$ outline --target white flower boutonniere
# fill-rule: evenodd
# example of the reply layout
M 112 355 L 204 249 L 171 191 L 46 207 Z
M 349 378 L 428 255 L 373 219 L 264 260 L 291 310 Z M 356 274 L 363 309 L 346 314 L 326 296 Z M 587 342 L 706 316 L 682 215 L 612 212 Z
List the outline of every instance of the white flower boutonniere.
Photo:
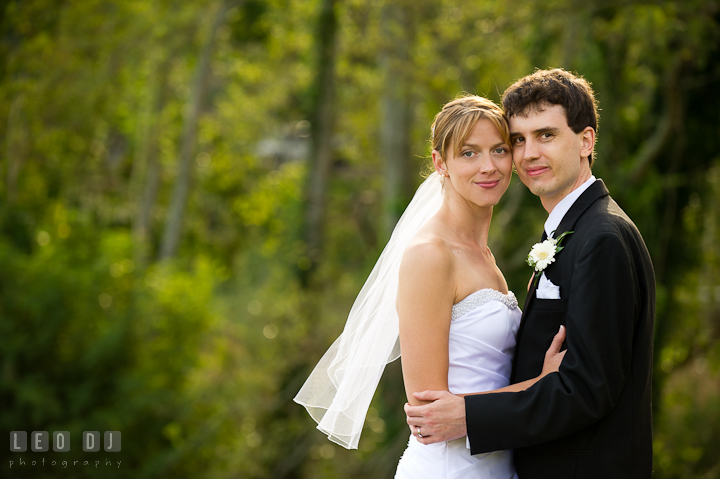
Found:
M 565 247 L 559 246 L 565 236 L 573 233 L 573 231 L 569 231 L 562 234 L 557 238 L 550 237 L 541 243 L 536 243 L 532 248 L 526 260 L 527 264 L 534 268 L 535 272 L 542 272 L 550 264 L 555 261 L 555 256 Z

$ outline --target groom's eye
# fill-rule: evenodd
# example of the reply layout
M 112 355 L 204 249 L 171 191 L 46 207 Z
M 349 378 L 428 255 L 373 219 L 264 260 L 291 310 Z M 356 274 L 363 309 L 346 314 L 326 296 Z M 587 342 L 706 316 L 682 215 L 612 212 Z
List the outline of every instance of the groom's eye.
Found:
M 519 145 L 520 144 L 524 141 L 524 137 L 515 137 L 514 139 L 513 137 L 513 142 L 515 145 Z

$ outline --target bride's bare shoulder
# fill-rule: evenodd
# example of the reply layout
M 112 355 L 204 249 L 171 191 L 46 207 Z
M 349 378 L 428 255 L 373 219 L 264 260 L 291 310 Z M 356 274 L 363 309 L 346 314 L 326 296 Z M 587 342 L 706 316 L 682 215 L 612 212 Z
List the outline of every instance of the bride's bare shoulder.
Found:
M 410 275 L 436 275 L 449 276 L 453 270 L 454 257 L 451 252 L 450 247 L 445 239 L 438 235 L 429 232 L 419 234 L 408 246 L 404 252 L 401 267 L 401 276 Z

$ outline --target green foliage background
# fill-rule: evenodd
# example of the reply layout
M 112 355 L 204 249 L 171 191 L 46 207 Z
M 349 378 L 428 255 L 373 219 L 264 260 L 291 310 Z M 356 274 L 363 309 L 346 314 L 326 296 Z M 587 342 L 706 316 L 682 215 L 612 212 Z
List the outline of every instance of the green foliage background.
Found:
M 716 0 L 633 1 L 575 0 L 479 1 L 433 0 L 267 0 L 182 2 L 166 0 L 3 1 L 0 26 L 0 422 L 3 431 L 71 431 L 70 453 L 0 453 L 2 477 L 105 477 L 312 478 L 391 477 L 408 436 L 402 409 L 404 394 L 398 363 L 388 367 L 373 404 L 358 451 L 347 451 L 327 441 L 293 397 L 316 362 L 341 331 L 351 304 L 389 235 L 383 219 L 388 210 L 380 148 L 382 95 L 386 85 L 378 55 L 389 47 L 382 26 L 388 6 L 404 11 L 408 55 L 401 67 L 409 79 L 412 183 L 418 186 L 427 156 L 429 125 L 438 108 L 464 90 L 497 100 L 508 83 L 538 68 L 564 67 L 592 81 L 602 107 L 595 172 L 642 231 L 656 268 L 658 294 L 654 376 L 655 478 L 720 478 L 720 168 L 720 6 Z M 304 238 L 307 180 L 316 173 L 308 160 L 318 71 L 322 5 L 330 4 L 336 17 L 331 171 L 327 185 L 321 260 L 310 262 Z M 523 293 L 529 276 L 523 260 L 546 216 L 539 203 L 516 178 L 495 213 L 490 244 L 512 289 Z M 160 255 L 186 138 L 192 138 L 190 181 L 176 252 Z M 122 431 L 122 453 L 82 453 L 79 438 L 84 430 Z M 16 465 L 23 460 L 82 461 L 73 467 Z M 82 466 L 97 458 L 123 461 L 121 468 Z M 196 77 L 204 58 L 209 61 L 206 76 Z M 197 113 L 190 108 L 197 93 L 201 99 Z M 196 129 L 185 134 L 189 118 L 196 121 Z

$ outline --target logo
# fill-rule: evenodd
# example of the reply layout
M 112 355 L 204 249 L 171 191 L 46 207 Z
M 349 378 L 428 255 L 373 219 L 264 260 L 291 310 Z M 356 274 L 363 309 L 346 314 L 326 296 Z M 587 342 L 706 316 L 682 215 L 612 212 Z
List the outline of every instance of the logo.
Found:
M 48 452 L 50 445 L 49 440 L 49 433 L 46 431 L 33 431 L 30 436 L 31 448 L 32 452 Z M 97 431 L 84 431 L 82 434 L 82 447 L 84 452 L 98 452 L 100 449 L 100 433 Z M 121 432 L 117 431 L 105 431 L 103 438 L 104 451 L 109 452 L 121 452 Z M 55 431 L 53 434 L 52 447 L 54 452 L 66 452 L 70 451 L 70 435 L 69 431 Z M 10 436 L 10 450 L 13 452 L 27 452 L 27 431 L 11 431 Z
M 69 452 L 71 448 L 70 431 L 54 431 L 51 437 L 48 431 L 32 431 L 29 438 L 27 431 L 10 431 L 10 451 L 17 453 L 28 452 L 28 438 L 31 452 L 48 452 L 51 446 L 54 452 Z M 121 431 L 105 431 L 101 438 L 100 431 L 83 431 L 81 439 L 82 450 L 87 453 L 95 453 L 100 451 L 102 445 L 104 452 L 121 452 Z M 41 462 L 45 467 L 46 459 L 41 457 L 41 461 L 31 459 L 26 461 L 22 457 L 18 457 L 19 462 L 15 467 L 28 465 L 34 466 Z M 83 461 L 73 461 L 73 465 L 80 463 L 85 466 L 92 465 L 90 460 Z M 67 468 L 69 461 L 61 461 L 60 467 Z M 105 457 L 105 466 L 114 464 Z M 95 468 L 99 467 L 101 460 L 94 461 Z M 49 461 L 49 465 L 55 466 L 58 461 Z M 11 470 L 15 464 L 14 460 L 9 462 Z M 117 461 L 117 466 L 119 469 L 121 461 Z

